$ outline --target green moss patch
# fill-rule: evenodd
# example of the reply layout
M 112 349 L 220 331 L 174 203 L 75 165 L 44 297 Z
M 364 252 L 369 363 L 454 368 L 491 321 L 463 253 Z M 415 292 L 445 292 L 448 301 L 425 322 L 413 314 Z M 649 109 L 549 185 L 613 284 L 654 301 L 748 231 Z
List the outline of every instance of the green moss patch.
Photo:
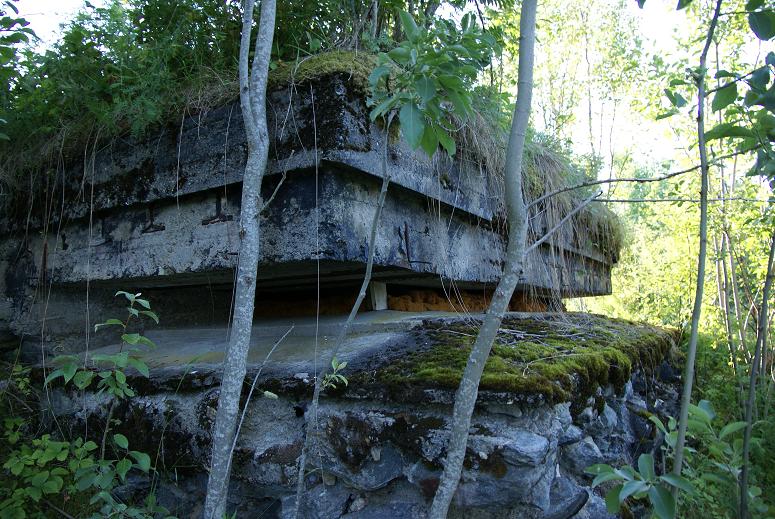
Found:
M 675 332 L 652 326 L 587 314 L 560 314 L 553 318 L 506 318 L 485 367 L 480 386 L 482 391 L 503 392 L 523 396 L 537 396 L 550 403 L 584 401 L 596 392 L 598 387 L 611 385 L 620 391 L 637 368 L 652 373 L 668 355 L 676 337 Z M 477 333 L 477 326 L 460 322 L 440 324 L 432 323 L 426 331 L 429 345 L 425 350 L 413 352 L 379 371 L 376 379 L 390 387 L 424 386 L 451 389 L 457 388 Z
M 369 77 L 377 62 L 377 55 L 361 52 L 339 50 L 322 53 L 297 60 L 299 61 L 281 63 L 269 73 L 268 84 L 268 91 L 280 88 L 290 83 L 302 83 L 337 74 L 346 75 L 350 83 L 360 95 L 366 96 L 370 93 Z

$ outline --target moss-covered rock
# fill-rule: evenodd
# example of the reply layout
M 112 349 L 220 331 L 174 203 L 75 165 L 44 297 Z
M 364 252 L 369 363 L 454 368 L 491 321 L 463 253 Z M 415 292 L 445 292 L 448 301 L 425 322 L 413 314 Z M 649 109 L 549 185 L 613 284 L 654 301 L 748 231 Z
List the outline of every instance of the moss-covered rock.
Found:
M 652 326 L 587 314 L 561 314 L 557 316 L 536 318 L 506 318 L 485 367 L 480 386 L 483 391 L 537 397 L 549 403 L 580 402 L 595 394 L 597 388 L 611 385 L 618 390 L 622 389 L 636 369 L 652 373 L 668 355 L 676 337 L 676 332 Z M 476 324 L 457 322 L 431 323 L 426 328 L 428 347 L 409 354 L 378 371 L 376 380 L 394 389 L 420 387 L 457 388 L 477 332 Z

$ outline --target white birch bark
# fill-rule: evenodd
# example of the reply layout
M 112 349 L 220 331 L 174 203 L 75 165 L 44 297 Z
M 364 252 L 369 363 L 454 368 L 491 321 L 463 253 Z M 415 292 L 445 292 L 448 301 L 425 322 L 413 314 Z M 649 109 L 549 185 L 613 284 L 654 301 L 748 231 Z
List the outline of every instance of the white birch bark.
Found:
M 239 58 L 240 101 L 248 143 L 248 155 L 243 179 L 240 220 L 240 247 L 235 292 L 234 312 L 229 340 L 224 359 L 217 415 L 212 432 L 212 455 L 204 515 L 205 519 L 218 519 L 223 516 L 226 506 L 230 473 L 230 463 L 241 394 L 246 371 L 246 364 L 251 336 L 254 309 L 257 271 L 260 252 L 260 228 L 259 215 L 263 205 L 261 194 L 262 179 L 265 172 L 269 146 L 266 116 L 266 84 L 275 24 L 276 0 L 262 0 L 260 22 L 255 44 L 255 52 L 251 71 L 249 65 L 249 56 L 255 0 L 245 0 Z

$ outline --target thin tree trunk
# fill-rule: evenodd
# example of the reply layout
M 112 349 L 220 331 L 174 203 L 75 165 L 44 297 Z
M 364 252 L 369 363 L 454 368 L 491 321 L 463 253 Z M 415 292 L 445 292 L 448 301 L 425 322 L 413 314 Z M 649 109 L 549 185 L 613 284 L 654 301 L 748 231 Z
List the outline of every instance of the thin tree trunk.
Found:
M 747 352 L 747 346 L 745 334 L 745 327 L 740 308 L 740 298 L 738 290 L 737 267 L 731 237 L 729 233 L 725 231 L 725 237 L 729 254 L 729 266 L 732 289 L 733 303 L 740 349 L 743 353 Z
M 697 81 L 698 87 L 698 103 L 697 126 L 701 171 L 701 207 L 698 262 L 695 297 L 692 315 L 690 340 L 686 362 L 676 445 L 673 471 L 676 475 L 680 475 L 682 470 L 684 449 L 688 419 L 688 412 L 691 399 L 698 339 L 704 284 L 707 249 L 708 183 L 708 167 L 707 150 L 704 127 L 706 61 L 709 48 L 715 31 L 723 0 L 717 0 L 701 56 Z M 676 488 L 674 495 L 678 496 Z
M 459 481 L 465 453 L 471 418 L 478 393 L 478 386 L 483 370 L 504 315 L 523 270 L 528 223 L 527 212 L 522 189 L 522 160 L 531 107 L 536 15 L 537 0 L 523 0 L 520 19 L 518 91 L 506 158 L 505 178 L 506 190 L 505 198 L 509 228 L 509 236 L 503 274 L 497 286 L 469 358 L 456 394 L 452 420 L 452 428 L 442 477 L 430 511 L 430 519 L 444 519 Z
M 383 151 L 382 164 L 383 179 L 375 213 L 372 222 L 370 234 L 366 272 L 356 300 L 345 322 L 339 332 L 327 361 L 323 366 L 316 379 L 312 402 L 307 412 L 308 424 L 300 457 L 293 517 L 298 518 L 303 505 L 305 485 L 305 474 L 308 454 L 312 439 L 316 435 L 318 406 L 322 384 L 326 374 L 338 352 L 339 348 L 344 341 L 364 299 L 372 276 L 376 237 L 391 177 L 387 162 L 388 147 L 390 136 L 390 128 L 394 114 L 390 113 L 388 117 Z
M 378 31 L 379 9 L 379 0 L 372 0 L 371 14 L 370 34 L 372 40 L 376 40 Z
M 742 383 L 737 375 L 738 371 L 738 364 L 737 360 L 739 348 L 733 337 L 730 296 L 729 279 L 726 256 L 727 256 L 726 241 L 722 232 L 720 248 L 718 237 L 714 236 L 714 248 L 716 255 L 717 285 L 718 285 L 719 303 L 723 316 L 728 347 L 738 389 L 737 396 L 738 405 L 742 404 L 743 392 Z
M 758 323 L 757 338 L 753 362 L 751 364 L 749 381 L 748 396 L 745 411 L 745 420 L 747 424 L 744 435 L 743 448 L 743 462 L 740 483 L 740 519 L 749 519 L 748 500 L 748 492 L 750 465 L 749 461 L 750 453 L 750 445 L 753 423 L 753 413 L 756 403 L 756 384 L 759 371 L 759 362 L 763 352 L 766 348 L 768 328 L 768 301 L 774 275 L 773 270 L 773 263 L 775 256 L 775 232 L 771 239 L 767 271 L 761 301 L 760 318 Z
M 260 228 L 259 215 L 263 207 L 261 188 L 267 160 L 269 142 L 266 115 L 266 84 L 275 24 L 276 0 L 262 0 L 261 5 L 260 23 L 255 43 L 255 52 L 251 71 L 249 65 L 249 56 L 253 18 L 254 0 L 245 0 L 239 60 L 240 101 L 248 143 L 248 155 L 243 179 L 240 221 L 240 245 L 236 283 L 234 313 L 229 341 L 225 354 L 217 415 L 212 434 L 212 458 L 204 514 L 205 519 L 217 519 L 223 516 L 226 506 L 230 473 L 230 462 L 241 393 L 246 372 L 246 364 L 252 330 L 257 272 L 260 249 Z

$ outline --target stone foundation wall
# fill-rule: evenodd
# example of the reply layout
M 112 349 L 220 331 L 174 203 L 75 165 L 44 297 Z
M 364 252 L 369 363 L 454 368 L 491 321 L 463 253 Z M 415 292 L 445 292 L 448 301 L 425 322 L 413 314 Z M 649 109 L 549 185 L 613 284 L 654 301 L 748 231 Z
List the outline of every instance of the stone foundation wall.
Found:
M 437 485 L 448 432 L 451 393 L 428 389 L 428 394 L 438 403 L 417 405 L 410 402 L 323 397 L 316 422 L 306 411 L 307 398 L 280 393 L 279 399 L 255 398 L 251 403 L 235 453 L 230 505 L 241 518 L 286 518 L 292 508 L 299 456 L 305 429 L 316 438 L 309 457 L 313 470 L 308 476 L 308 493 L 301 517 L 313 519 L 366 518 L 373 519 L 424 518 Z M 612 388 L 600 389 L 574 417 L 569 404 L 544 405 L 510 401 L 507 395 L 484 395 L 474 416 L 463 475 L 450 517 L 463 518 L 609 519 L 599 491 L 590 489 L 591 478 L 583 470 L 594 463 L 628 464 L 640 453 L 654 448 L 654 432 L 642 412 L 672 413 L 679 394 L 670 384 L 637 373 L 618 396 Z M 215 416 L 217 389 L 193 390 L 185 392 L 151 392 L 132 400 L 131 406 L 119 406 L 113 415 L 123 421 L 118 430 L 128 436 L 133 448 L 159 453 L 158 468 L 164 475 L 157 494 L 161 502 L 180 517 L 195 517 L 201 510 L 207 477 L 206 468 L 210 450 L 209 431 Z M 107 407 L 105 400 L 92 394 L 82 397 L 58 391 L 54 402 L 60 422 L 79 428 L 88 423 L 95 434 L 100 434 Z M 122 489 L 126 496 L 147 490 L 148 483 L 139 480 Z M 301 386 L 312 384 L 306 372 L 296 375 Z

